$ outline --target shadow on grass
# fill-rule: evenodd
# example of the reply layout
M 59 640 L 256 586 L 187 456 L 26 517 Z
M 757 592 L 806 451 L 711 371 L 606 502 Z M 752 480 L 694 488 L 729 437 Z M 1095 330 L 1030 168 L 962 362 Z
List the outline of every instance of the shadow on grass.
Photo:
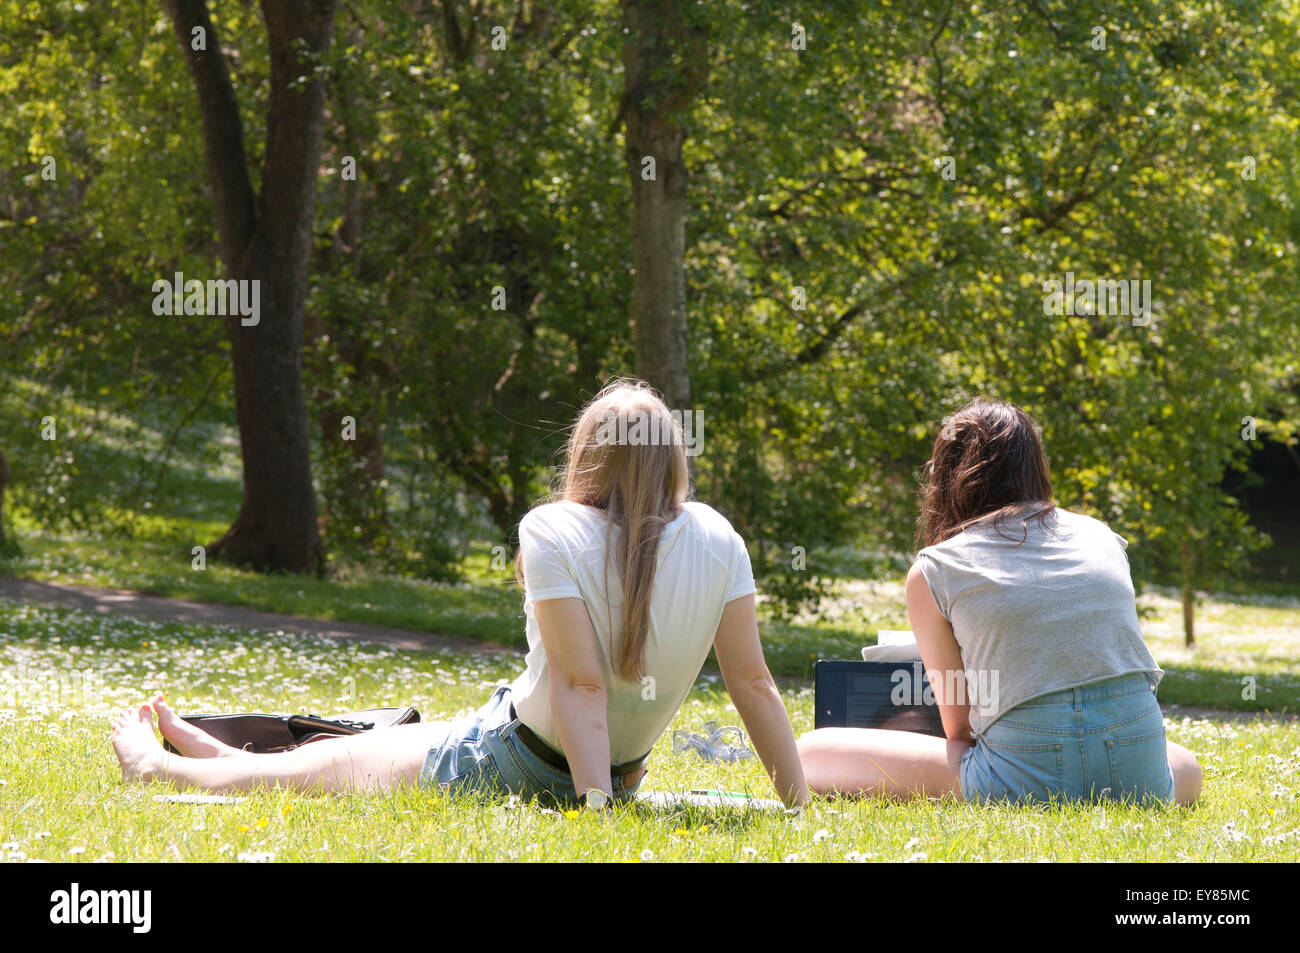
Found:
M 1166 673 L 1159 686 L 1158 695 L 1161 703 L 1193 707 L 1204 707 L 1246 712 L 1296 713 L 1300 692 L 1300 676 L 1283 673 L 1264 674 L 1211 667 L 1168 663 L 1162 666 Z

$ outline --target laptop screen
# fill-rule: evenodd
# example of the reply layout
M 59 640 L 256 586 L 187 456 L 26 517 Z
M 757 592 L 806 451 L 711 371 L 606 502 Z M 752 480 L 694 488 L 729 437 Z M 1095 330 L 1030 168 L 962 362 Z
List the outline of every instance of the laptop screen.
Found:
M 920 661 L 878 662 L 835 660 L 819 660 L 815 666 L 815 727 L 855 727 L 913 731 L 943 737 L 944 732 L 938 709 Z

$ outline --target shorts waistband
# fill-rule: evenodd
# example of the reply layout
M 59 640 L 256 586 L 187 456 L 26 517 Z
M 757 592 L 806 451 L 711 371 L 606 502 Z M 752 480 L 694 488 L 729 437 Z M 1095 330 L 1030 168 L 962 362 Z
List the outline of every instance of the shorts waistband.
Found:
M 553 749 L 520 719 L 511 700 L 508 710 L 510 720 L 514 725 L 514 734 L 535 756 L 553 768 L 567 774 L 571 774 L 567 759 L 560 753 Z M 621 778 L 634 775 L 644 767 L 649 757 L 648 753 L 632 761 L 617 765 L 611 765 L 610 771 L 613 778 Z
M 1022 704 L 1034 706 L 1091 702 L 1137 693 L 1143 691 L 1156 691 L 1155 672 L 1135 671 L 1036 696 Z

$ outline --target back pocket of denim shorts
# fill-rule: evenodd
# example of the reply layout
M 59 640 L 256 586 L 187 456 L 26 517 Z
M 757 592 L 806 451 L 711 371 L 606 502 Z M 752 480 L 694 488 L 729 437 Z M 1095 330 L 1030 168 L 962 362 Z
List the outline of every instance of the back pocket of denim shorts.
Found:
M 1140 802 L 1146 795 L 1166 800 L 1171 796 L 1172 779 L 1168 762 L 1166 735 L 1163 727 L 1133 737 L 1105 739 L 1111 770 L 1111 798 L 1119 800 L 1134 800 Z
M 988 792 L 994 798 L 1001 794 L 1014 800 L 1024 799 L 1043 800 L 1062 794 L 1064 783 L 1063 743 L 1016 744 L 990 740 L 987 735 L 983 741 L 994 757 L 988 766 L 1002 790 Z

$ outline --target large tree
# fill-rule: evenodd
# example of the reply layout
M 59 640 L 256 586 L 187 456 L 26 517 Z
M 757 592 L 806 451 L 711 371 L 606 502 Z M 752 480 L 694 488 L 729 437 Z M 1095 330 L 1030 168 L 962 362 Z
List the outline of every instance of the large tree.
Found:
M 707 74 L 707 45 L 704 31 L 691 5 L 675 0 L 623 0 L 623 41 L 625 157 L 634 200 L 634 285 L 631 315 L 635 333 L 635 365 L 637 375 L 658 387 L 671 407 L 686 409 L 691 402 L 687 349 L 685 230 L 687 207 L 683 116 L 701 91 Z
M 306 572 L 323 568 L 323 552 L 317 527 L 301 369 L 303 324 L 322 128 L 323 82 L 316 67 L 331 41 L 336 0 L 262 0 L 270 58 L 270 79 L 260 191 L 253 190 L 237 99 L 205 0 L 165 0 L 189 68 L 201 111 L 208 170 L 213 190 L 222 259 L 231 279 L 260 281 L 261 319 L 255 326 L 245 326 L 238 315 L 228 318 L 243 466 L 243 498 L 236 521 L 210 549 L 211 555 L 263 569 Z
M 2 449 L 0 449 L 0 544 L 5 543 L 4 512 L 4 495 L 10 476 L 9 462 Z

